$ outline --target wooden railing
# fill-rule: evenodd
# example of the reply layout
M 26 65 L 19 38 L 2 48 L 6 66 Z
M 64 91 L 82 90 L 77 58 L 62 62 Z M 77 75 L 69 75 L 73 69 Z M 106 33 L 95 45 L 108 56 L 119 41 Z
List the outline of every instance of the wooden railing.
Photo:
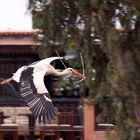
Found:
M 56 115 L 56 120 L 53 121 L 49 123 L 52 123 L 50 124 L 65 125 L 73 126 L 76 125 L 83 125 L 82 120 L 82 116 L 80 116 L 80 114 L 72 112 L 59 112 L 57 116 Z M 22 107 L 22 114 L 18 114 L 18 113 L 20 109 L 21 111 L 20 106 L 18 110 L 17 106 L 15 111 L 13 107 L 11 107 L 11 109 L 8 107 L 6 112 L 6 107 L 4 108 L 4 112 L 0 112 L 0 123 L 3 124 L 4 122 L 4 118 L 5 120 L 8 116 L 9 120 L 8 118 L 9 122 L 11 119 L 11 122 L 13 122 L 12 119 L 14 115 L 16 119 L 17 117 L 17 120 L 15 119 L 14 123 L 20 123 L 18 118 L 20 118 L 17 116 L 25 116 L 24 118 L 27 120 L 22 120 L 29 123 L 30 123 L 30 119 L 27 116 L 31 115 L 30 116 L 30 118 L 33 117 L 33 116 L 29 110 L 27 114 L 27 106 L 25 110 L 24 111 Z M 8 113 L 9 108 L 11 111 L 11 114 Z M 13 115 L 12 112 L 14 113 Z M 13 109 L 13 111 L 11 110 Z
M 76 125 L 82 125 L 81 122 L 81 116 L 79 114 L 75 114 L 71 112 L 64 112 L 66 113 L 63 112 L 59 114 L 58 117 L 58 124 L 64 124 L 73 126 Z
M 54 123 L 57 123 L 58 125 L 62 124 L 66 124 L 71 126 L 78 125 L 82 125 L 82 124 L 83 115 L 81 111 L 80 113 L 78 108 L 79 104 L 79 99 L 68 99 L 65 98 L 61 99 L 53 100 L 53 101 L 55 105 L 58 109 L 59 112 L 56 120 Z M 11 111 L 12 109 L 16 111 L 12 111 L 15 113 L 19 106 L 19 111 L 21 106 L 23 110 L 24 108 L 26 108 L 27 111 L 28 107 L 25 104 L 23 100 L 17 99 L 18 100 L 14 99 L 13 100 L 7 99 L 3 99 L 5 100 L 0 100 L 0 104 L 1 108 L 5 107 L 9 108 L 11 105 Z M 27 112 L 22 111 L 22 115 L 23 114 L 27 115 Z M 4 115 L 6 115 L 6 110 L 4 110 Z M 14 108 L 15 107 L 17 108 Z M 18 117 L 18 114 L 17 115 Z

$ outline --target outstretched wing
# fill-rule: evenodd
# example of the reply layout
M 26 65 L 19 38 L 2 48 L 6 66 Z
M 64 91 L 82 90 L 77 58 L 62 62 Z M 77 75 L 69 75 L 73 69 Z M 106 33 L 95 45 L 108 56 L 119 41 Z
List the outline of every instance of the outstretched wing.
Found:
M 46 88 L 44 82 L 44 73 L 42 72 L 35 73 L 33 72 L 34 68 L 30 67 L 29 67 L 21 73 L 20 84 L 20 93 L 21 95 L 24 99 L 26 103 L 29 107 L 35 118 L 39 123 L 41 123 L 45 124 L 51 120 L 54 119 L 55 115 L 56 115 L 57 111 L 54 105 L 53 104 L 47 89 Z

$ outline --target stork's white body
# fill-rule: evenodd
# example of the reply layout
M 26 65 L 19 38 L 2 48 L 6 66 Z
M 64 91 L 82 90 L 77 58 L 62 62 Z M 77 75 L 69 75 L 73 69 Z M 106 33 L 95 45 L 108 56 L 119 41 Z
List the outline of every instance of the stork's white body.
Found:
M 52 65 L 50 65 L 51 62 L 58 59 L 63 59 L 63 57 L 49 57 L 51 58 L 47 58 L 40 61 L 35 62 L 27 66 L 23 66 L 16 71 L 17 72 L 13 74 L 12 79 L 19 83 L 20 81 L 20 77 L 22 72 L 26 69 L 30 67 L 34 68 L 33 73 L 34 74 L 32 74 L 34 78 L 33 80 L 34 84 L 37 89 L 37 93 L 40 94 L 48 93 L 48 91 L 46 87 L 45 88 L 44 80 L 44 76 L 47 75 L 56 75 L 57 77 L 57 72 Z
M 27 66 L 23 66 L 17 70 L 16 73 L 13 74 L 12 79 L 17 82 L 19 83 L 21 74 L 22 72 L 26 67 Z

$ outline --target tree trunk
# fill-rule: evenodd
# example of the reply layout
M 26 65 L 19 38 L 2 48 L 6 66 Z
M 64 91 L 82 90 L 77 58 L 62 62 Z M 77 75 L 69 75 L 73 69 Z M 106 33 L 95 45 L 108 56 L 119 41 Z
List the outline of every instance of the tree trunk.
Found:
M 140 101 L 139 97 L 140 97 L 139 93 L 140 89 L 140 48 L 135 46 L 126 46 L 125 44 L 121 43 L 119 43 L 119 45 L 115 47 L 114 51 L 115 50 L 113 54 L 115 59 L 113 61 L 115 68 L 117 71 L 120 77 L 118 85 L 118 89 L 119 88 L 121 87 L 123 91 L 121 97 L 125 98 L 124 99 L 123 104 L 123 114 L 126 115 L 127 115 L 127 108 L 128 108 L 131 113 L 126 117 L 130 118 L 129 117 L 138 125 L 140 124 L 140 108 L 139 110 Z M 130 97 L 126 99 L 125 92 L 128 92 L 128 95 L 126 96 Z M 126 109 L 126 107 L 127 101 L 128 103 L 128 105 Z M 130 128 L 134 126 L 134 124 L 131 126 L 130 124 Z M 120 99 L 121 101 L 121 98 Z
M 124 86 L 130 90 L 131 91 L 138 95 L 139 89 L 140 91 L 140 86 L 137 85 L 140 83 L 138 83 L 140 75 L 138 71 L 137 70 L 136 61 L 137 61 L 135 57 L 134 59 L 135 53 L 135 49 L 137 48 L 131 49 L 124 48 L 124 46 L 120 45 L 119 45 L 115 51 L 116 61 L 116 68 L 119 73 L 121 77 L 121 81 L 120 84 L 123 84 L 119 86 Z

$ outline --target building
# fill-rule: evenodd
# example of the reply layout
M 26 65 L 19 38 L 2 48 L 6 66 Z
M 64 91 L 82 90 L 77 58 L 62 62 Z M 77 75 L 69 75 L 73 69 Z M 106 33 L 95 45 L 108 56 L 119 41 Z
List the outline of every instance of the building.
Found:
M 54 103 L 58 109 L 60 113 L 54 121 L 47 125 L 40 125 L 34 122 L 34 119 L 31 113 L 18 93 L 18 85 L 14 82 L 10 82 L 12 83 L 8 85 L 0 86 L 0 119 L 1 123 L 0 128 L 0 139 L 4 138 L 4 139 L 8 140 L 14 139 L 12 140 L 20 139 L 22 140 L 27 138 L 31 138 L 45 140 L 45 139 L 50 140 L 77 140 L 82 139 L 83 135 L 83 126 L 80 120 L 81 120 L 79 112 L 77 112 L 79 105 L 79 96 L 75 96 L 74 94 L 70 94 L 66 97 L 64 94 L 52 95 Z M 18 68 L 24 65 L 29 64 L 35 61 L 39 60 L 38 49 L 41 43 L 34 41 L 33 35 L 34 31 L 14 31 L 8 30 L 6 31 L 0 31 L 0 80 L 10 77 Z M 54 84 L 55 87 L 58 84 Z M 73 91 L 68 91 L 71 92 Z
M 106 130 L 106 126 L 107 124 L 97 125 L 95 120 L 96 114 L 99 111 L 92 105 L 86 104 L 85 98 L 82 105 L 78 89 L 74 89 L 67 91 L 58 91 L 59 87 L 57 83 L 58 79 L 53 78 L 48 81 L 44 81 L 48 84 L 50 84 L 50 90 L 53 102 L 58 109 L 59 113 L 55 120 L 46 125 L 40 125 L 35 122 L 33 117 L 30 111 L 18 93 L 18 86 L 15 82 L 11 82 L 11 84 L 2 86 L 0 84 L 0 140 L 28 140 L 26 139 L 41 140 L 106 140 L 106 134 L 108 134 Z M 40 46 L 40 42 L 34 41 L 33 35 L 35 31 L 13 31 L 7 30 L 9 31 L 0 31 L 0 80 L 10 77 L 18 68 L 24 65 L 29 64 L 40 59 L 38 54 L 38 50 Z M 111 132 L 113 132 L 112 129 L 114 126 L 108 124 Z M 115 140 L 115 133 L 109 133 L 113 136 L 112 140 Z

